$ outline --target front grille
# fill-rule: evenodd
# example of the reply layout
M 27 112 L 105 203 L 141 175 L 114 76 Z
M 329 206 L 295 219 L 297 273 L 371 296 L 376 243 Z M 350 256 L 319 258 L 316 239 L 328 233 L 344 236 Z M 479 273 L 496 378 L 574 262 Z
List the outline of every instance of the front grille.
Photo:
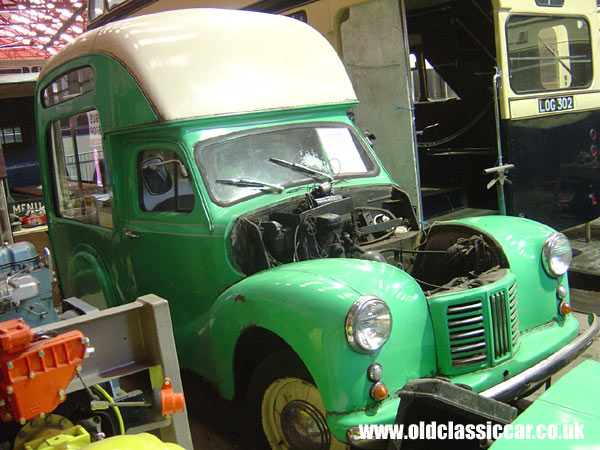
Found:
M 489 306 L 491 315 L 494 357 L 497 360 L 502 358 L 509 354 L 516 347 L 520 334 L 518 328 L 519 322 L 518 318 L 517 297 L 516 283 L 513 283 L 508 290 L 508 302 L 507 299 L 507 292 L 504 290 L 497 291 L 489 296 Z
M 448 306 L 447 313 L 450 344 L 451 359 L 453 367 L 460 367 L 485 362 L 487 358 L 484 323 L 483 316 L 483 306 L 480 300 L 471 302 Z
M 514 350 L 517 345 L 520 336 L 520 332 L 518 328 L 519 324 L 518 314 L 517 297 L 517 286 L 515 282 L 508 290 L 509 300 L 509 308 L 510 314 L 511 334 L 512 346 Z
M 510 333 L 510 328 L 508 324 L 507 303 L 506 292 L 504 290 L 494 293 L 489 296 L 490 308 L 494 345 L 494 358 L 499 359 L 510 353 L 511 346 Z
M 516 277 L 508 272 L 497 281 L 482 287 L 439 294 L 428 298 L 430 311 L 436 340 L 436 349 L 438 353 L 438 367 L 441 374 L 450 376 L 494 366 L 503 362 L 514 355 L 518 349 L 520 339 L 518 301 Z

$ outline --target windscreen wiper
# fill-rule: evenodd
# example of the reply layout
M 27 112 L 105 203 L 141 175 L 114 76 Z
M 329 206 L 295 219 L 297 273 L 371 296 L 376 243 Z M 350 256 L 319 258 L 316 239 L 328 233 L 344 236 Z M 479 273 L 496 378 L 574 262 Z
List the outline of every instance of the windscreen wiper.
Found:
M 298 172 L 310 175 L 314 177 L 325 179 L 329 181 L 333 181 L 334 177 L 326 173 L 300 164 L 294 163 L 284 160 L 277 158 L 269 158 L 269 162 L 276 164 L 280 166 L 285 167 Z
M 571 59 L 569 58 L 564 58 L 560 57 L 554 49 L 547 43 L 543 40 L 538 37 L 538 39 L 544 46 L 558 61 L 565 70 L 573 77 L 573 74 L 570 68 L 565 63 L 562 59 Z
M 220 184 L 241 187 L 251 188 L 255 188 L 267 192 L 273 192 L 280 193 L 284 191 L 284 187 L 280 185 L 263 182 L 255 180 L 246 179 L 240 178 L 234 178 L 232 179 L 218 179 L 214 181 Z

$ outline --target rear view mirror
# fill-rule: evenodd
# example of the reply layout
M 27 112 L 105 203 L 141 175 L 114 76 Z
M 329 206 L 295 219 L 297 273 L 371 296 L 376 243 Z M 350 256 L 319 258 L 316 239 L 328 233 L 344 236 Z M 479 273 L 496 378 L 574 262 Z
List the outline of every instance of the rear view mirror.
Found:
M 152 195 L 162 195 L 169 191 L 173 186 L 172 179 L 166 167 L 162 158 L 158 157 L 152 157 L 142 162 L 141 169 L 141 179 L 147 191 Z

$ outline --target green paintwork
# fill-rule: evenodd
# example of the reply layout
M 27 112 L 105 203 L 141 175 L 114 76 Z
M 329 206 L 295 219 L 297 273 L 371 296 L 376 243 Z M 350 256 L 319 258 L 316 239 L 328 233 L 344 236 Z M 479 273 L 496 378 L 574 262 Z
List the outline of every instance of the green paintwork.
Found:
M 56 120 L 97 108 L 104 135 L 109 135 L 112 129 L 128 127 L 138 124 L 155 122 L 157 118 L 138 85 L 118 61 L 105 55 L 88 55 L 69 61 L 59 68 L 49 73 L 43 80 L 39 80 L 35 100 L 39 156 L 43 186 L 45 205 L 53 205 L 51 190 L 51 168 L 45 163 L 51 161 L 49 124 Z M 71 221 L 57 218 L 54 208 L 46 206 L 52 246 L 58 254 L 56 271 L 65 295 L 78 297 L 89 300 L 96 305 L 115 306 L 123 301 L 123 294 L 116 289 L 118 285 L 115 281 L 120 271 L 118 265 L 122 262 L 111 258 L 121 241 L 118 226 L 112 231 L 97 226 L 82 226 Z M 40 90 L 50 82 L 65 72 L 88 65 L 94 70 L 96 86 L 102 85 L 102 90 L 96 89 L 47 109 L 42 107 Z M 124 175 L 117 170 L 110 170 L 109 181 L 112 190 L 116 192 L 115 185 Z M 113 219 L 117 225 L 120 210 L 113 210 Z M 108 151 L 107 160 L 110 168 L 114 167 L 110 157 L 112 153 Z M 117 97 L 122 103 L 112 101 Z
M 464 291 L 445 293 L 431 297 L 429 301 L 430 310 L 434 318 L 446 317 L 445 310 L 449 305 L 480 301 L 484 312 L 483 316 L 491 322 L 491 317 L 490 306 L 487 300 L 491 294 L 500 290 L 507 291 L 516 281 L 514 274 L 509 273 L 506 277 L 494 283 L 475 289 Z M 486 336 L 487 360 L 477 365 L 471 365 L 459 367 L 453 367 L 450 355 L 450 342 L 448 330 L 448 320 L 437 320 L 434 324 L 436 331 L 436 345 L 438 349 L 438 364 L 441 374 L 448 375 L 463 374 L 495 365 L 511 358 L 518 351 L 519 343 L 500 359 L 494 357 L 494 352 L 492 336 Z M 455 314 L 452 318 L 469 318 L 469 313 Z M 490 322 L 484 331 L 488 333 L 492 328 Z M 474 342 L 478 338 L 474 338 L 469 341 Z M 472 355 L 478 352 L 473 350 Z
M 554 439 L 518 440 L 501 438 L 492 445 L 491 450 L 517 449 L 570 450 L 598 449 L 600 441 L 600 405 L 597 400 L 600 396 L 600 387 L 597 380 L 600 376 L 600 364 L 592 360 L 586 360 L 566 374 L 547 391 L 545 392 L 514 421 L 512 425 L 529 426 L 534 434 L 538 426 L 558 425 L 558 434 L 563 435 L 563 425 L 569 426 L 578 423 L 583 425 L 583 439 Z M 576 434 L 570 435 L 568 431 L 565 437 L 574 437 Z
M 116 60 L 106 55 L 94 54 L 79 57 L 69 61 L 52 71 L 46 74 L 43 80 L 39 80 L 36 92 L 35 104 L 37 117 L 43 121 L 38 120 L 38 132 L 45 134 L 46 122 L 58 118 L 65 117 L 95 108 L 99 111 L 100 120 L 104 133 L 136 125 L 152 123 L 157 121 L 157 116 L 140 88 L 128 71 Z M 96 87 L 101 85 L 101 89 L 96 89 L 47 109 L 42 107 L 41 102 L 40 90 L 56 78 L 71 70 L 86 66 L 93 67 Z M 118 103 L 112 100 L 119 98 Z M 37 134 L 41 138 L 42 134 Z
M 578 325 L 577 320 L 570 315 L 567 319 L 561 322 L 554 322 L 535 328 L 521 335 L 518 350 L 514 357 L 496 366 L 491 370 L 487 369 L 450 377 L 453 382 L 467 384 L 473 387 L 474 391 L 480 392 L 493 386 L 505 380 L 504 372 L 508 371 L 509 377 L 519 373 L 555 352 L 574 339 L 577 335 Z
M 298 354 L 313 376 L 327 409 L 329 426 L 338 439 L 345 440 L 346 428 L 360 424 L 394 422 L 399 400 L 394 395 L 379 404 L 370 399 L 366 368 L 375 360 L 383 366 L 383 380 L 392 394 L 412 378 L 436 375 L 444 362 L 438 359 L 440 341 L 436 342 L 433 318 L 434 300 L 430 306 L 418 284 L 406 272 L 387 264 L 347 259 L 325 259 L 289 264 L 244 278 L 230 260 L 231 249 L 228 236 L 235 219 L 244 214 L 294 198 L 301 199 L 307 187 L 291 188 L 280 194 L 264 194 L 225 208 L 211 202 L 193 156 L 193 146 L 203 130 L 225 127 L 241 129 L 315 121 L 340 122 L 354 126 L 345 113 L 354 103 L 202 119 L 160 123 L 135 81 L 119 63 L 104 55 L 91 55 L 67 62 L 40 81 L 39 89 L 64 71 L 89 64 L 96 73 L 96 90 L 46 110 L 36 101 L 40 158 L 51 241 L 57 258 L 57 272 L 64 296 L 104 297 L 109 307 L 151 292 L 169 300 L 180 362 L 216 384 L 224 398 L 234 397 L 234 362 L 236 346 L 249 328 L 260 327 L 280 337 Z M 515 375 L 571 341 L 578 330 L 574 319 L 559 320 L 555 292 L 557 281 L 545 275 L 541 262 L 541 246 L 551 229 L 530 221 L 503 217 L 490 217 L 460 221 L 495 238 L 508 256 L 512 275 L 503 284 L 517 278 L 522 338 L 507 360 L 493 362 L 494 366 L 452 377 L 472 385 L 478 391 L 502 380 L 505 369 Z M 57 218 L 52 197 L 48 127 L 52 121 L 94 108 L 99 111 L 112 195 L 113 230 Z M 139 205 L 137 171 L 139 150 L 155 149 L 172 150 L 180 156 L 191 177 L 195 207 L 191 213 L 147 213 Z M 354 353 L 344 337 L 344 320 L 352 303 L 366 293 L 385 299 L 392 312 L 393 328 L 389 342 L 375 354 Z M 342 181 L 335 186 L 391 186 L 392 182 L 383 167 L 378 176 Z M 126 239 L 125 231 L 134 232 L 140 239 Z
M 472 385 L 475 391 L 482 391 L 504 380 L 504 372 L 508 370 L 509 376 L 519 373 L 539 361 L 540 357 L 546 357 L 575 338 L 577 334 L 578 325 L 576 320 L 570 315 L 565 318 L 557 313 L 556 288 L 560 283 L 569 289 L 566 275 L 556 279 L 548 276 L 540 262 L 542 244 L 552 229 L 540 223 L 516 217 L 491 216 L 464 219 L 452 222 L 465 224 L 490 235 L 501 245 L 508 260 L 512 272 L 518 275 L 519 317 L 521 335 L 517 355 L 497 366 L 497 370 L 493 371 L 484 370 L 451 377 L 454 382 Z
M 516 217 L 494 216 L 467 218 L 455 222 L 465 224 L 489 234 L 501 245 L 508 259 L 512 273 L 518 274 L 520 329 L 523 331 L 557 319 L 557 302 L 542 301 L 547 298 L 555 298 L 556 289 L 559 283 L 563 284 L 568 290 L 568 282 L 566 274 L 557 279 L 549 277 L 540 263 L 542 245 L 546 238 L 553 230 L 549 227 L 541 223 Z M 565 299 L 569 302 L 569 296 Z
M 309 368 L 324 398 L 328 411 L 345 411 L 363 409 L 372 401 L 367 400 L 370 384 L 365 376 L 368 365 L 375 360 L 384 366 L 383 380 L 392 392 L 402 387 L 407 380 L 435 374 L 436 368 L 433 332 L 425 298 L 416 282 L 404 272 L 387 264 L 351 259 L 323 259 L 285 265 L 248 277 L 223 293 L 213 308 L 213 317 L 217 318 L 211 332 L 220 338 L 219 345 L 222 352 L 217 360 L 222 372 L 231 366 L 237 332 L 251 324 L 271 330 L 281 337 L 294 349 Z M 387 345 L 373 355 L 340 350 L 350 350 L 344 331 L 344 319 L 352 303 L 362 295 L 375 295 L 385 300 L 390 307 L 394 320 L 390 341 L 401 345 Z M 229 398 L 233 392 L 230 387 L 222 393 Z M 244 296 L 244 301 L 234 301 L 239 296 Z M 344 396 L 337 395 L 339 391 L 345 392 Z

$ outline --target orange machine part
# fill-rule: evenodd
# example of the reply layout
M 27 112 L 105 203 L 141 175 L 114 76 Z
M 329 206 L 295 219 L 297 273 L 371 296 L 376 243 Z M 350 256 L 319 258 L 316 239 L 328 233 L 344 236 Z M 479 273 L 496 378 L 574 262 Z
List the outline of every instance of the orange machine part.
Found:
M 3 322 L 0 322 L 0 354 L 12 353 L 27 349 L 34 338 L 34 335 L 29 326 L 26 325 L 23 319 L 14 319 Z
M 170 378 L 165 378 L 162 385 L 161 390 L 161 415 L 164 417 L 168 415 L 170 416 L 176 413 L 183 412 L 185 408 L 184 395 L 183 393 L 174 393 L 172 384 Z
M 0 417 L 5 423 L 14 419 L 23 423 L 40 415 L 51 412 L 66 398 L 65 391 L 68 385 L 76 374 L 77 367 L 82 365 L 86 349 L 86 342 L 82 333 L 78 331 L 71 331 L 61 335 L 31 343 L 28 348 L 22 349 L 23 345 L 9 345 L 5 346 L 2 340 L 0 352 Z M 13 320 L 0 324 L 0 342 L 3 336 L 1 331 Z M 15 332 L 15 343 L 23 342 L 20 334 Z M 28 326 L 21 324 L 26 327 L 33 340 L 33 335 Z M 24 334 L 24 329 L 17 330 Z M 14 350 L 6 352 L 6 348 Z M 15 347 L 21 350 L 14 351 Z

